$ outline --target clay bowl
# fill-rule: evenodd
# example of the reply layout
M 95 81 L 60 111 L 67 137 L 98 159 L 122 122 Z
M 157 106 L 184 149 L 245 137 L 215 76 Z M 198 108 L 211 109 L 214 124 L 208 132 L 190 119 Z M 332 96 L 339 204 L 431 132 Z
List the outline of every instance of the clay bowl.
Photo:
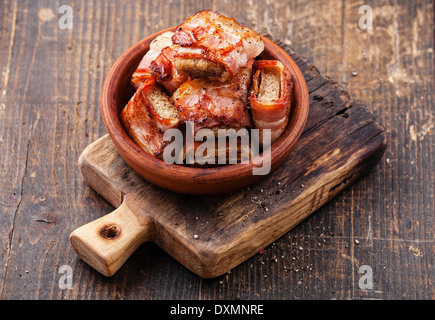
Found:
M 166 163 L 142 151 L 127 134 L 120 123 L 119 114 L 122 109 L 127 103 L 134 93 L 133 89 L 130 84 L 130 78 L 142 58 L 147 51 L 152 40 L 161 33 L 168 31 L 174 31 L 176 27 L 170 28 L 149 36 L 128 49 L 115 63 L 110 70 L 104 82 L 101 97 L 101 107 L 102 117 L 107 130 L 117 150 L 126 163 L 130 166 L 141 176 L 148 181 L 163 188 L 177 192 L 189 194 L 216 194 L 229 192 L 241 189 L 254 184 L 265 177 L 265 175 L 252 175 L 254 163 L 244 164 L 236 164 L 210 168 L 195 168 Z M 272 172 L 284 162 L 294 147 L 304 128 L 308 116 L 309 106 L 309 99 L 307 87 L 303 76 L 297 65 L 284 50 L 268 39 L 263 37 L 265 49 L 259 58 L 272 58 L 281 61 L 294 77 L 294 87 L 292 107 L 289 123 L 285 132 L 271 147 L 270 163 Z

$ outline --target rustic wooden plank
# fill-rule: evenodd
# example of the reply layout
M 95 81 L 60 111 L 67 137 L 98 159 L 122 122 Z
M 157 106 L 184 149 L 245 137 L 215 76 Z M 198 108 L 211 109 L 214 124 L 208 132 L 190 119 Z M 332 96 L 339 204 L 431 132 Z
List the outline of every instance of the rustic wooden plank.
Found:
M 433 268 L 433 222 L 434 202 L 426 196 L 433 193 L 433 185 L 425 183 L 431 175 L 427 170 L 434 166 L 428 162 L 433 162 L 433 136 L 423 129 L 433 126 L 433 73 L 433 55 L 429 57 L 433 47 L 433 28 L 426 29 L 423 24 L 433 20 L 433 3 L 427 2 L 414 3 L 389 1 L 382 4 L 375 1 L 366 3 L 373 8 L 374 30 L 361 30 L 355 26 L 355 14 L 362 2 L 344 5 L 344 35 L 342 72 L 345 76 L 346 88 L 352 97 L 370 102 L 370 110 L 386 127 L 392 142 L 387 150 L 384 161 L 379 169 L 378 180 L 373 180 L 354 189 L 352 217 L 352 237 L 367 240 L 364 247 L 354 245 L 350 258 L 355 262 L 353 269 L 358 271 L 358 264 L 370 264 L 377 272 L 379 278 L 377 288 L 381 297 L 393 296 L 406 298 L 411 295 L 427 299 L 433 296 L 433 277 L 429 275 L 423 276 L 425 268 Z M 380 270 L 396 263 L 401 271 L 393 271 L 386 276 Z M 374 251 L 381 247 L 383 252 L 375 259 L 370 254 L 370 247 Z M 355 285 L 354 296 L 366 297 Z M 415 256 L 410 248 L 418 248 L 423 256 Z M 372 199 L 369 203 L 364 203 L 363 196 L 369 194 Z M 413 130 L 420 133 L 416 139 L 412 134 Z M 422 276 L 426 280 L 418 281 Z

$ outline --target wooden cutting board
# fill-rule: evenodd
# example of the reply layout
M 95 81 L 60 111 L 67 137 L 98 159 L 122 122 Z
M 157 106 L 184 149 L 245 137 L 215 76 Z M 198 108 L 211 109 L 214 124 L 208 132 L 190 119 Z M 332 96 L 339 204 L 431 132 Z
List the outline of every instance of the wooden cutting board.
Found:
M 370 171 L 381 158 L 387 146 L 387 138 L 385 130 L 374 118 L 361 103 L 354 102 L 340 86 L 320 74 L 317 69 L 295 53 L 291 48 L 280 44 L 291 56 L 304 74 L 310 95 L 310 114 L 303 134 L 286 162 L 269 176 L 250 188 L 224 195 L 204 196 L 189 196 L 164 190 L 145 181 L 132 170 L 118 154 L 107 134 L 87 147 L 80 156 L 79 165 L 86 182 L 117 209 L 111 213 L 74 230 L 69 238 L 75 251 L 84 261 L 104 275 L 112 276 L 139 246 L 146 241 L 153 241 L 182 264 L 201 277 L 216 277 L 228 271 L 279 238 L 355 181 Z

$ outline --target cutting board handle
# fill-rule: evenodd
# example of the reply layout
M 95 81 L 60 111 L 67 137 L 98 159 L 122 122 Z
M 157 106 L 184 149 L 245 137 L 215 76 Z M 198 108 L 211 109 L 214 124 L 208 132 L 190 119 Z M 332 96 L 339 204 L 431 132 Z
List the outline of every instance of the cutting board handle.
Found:
M 76 229 L 70 234 L 70 242 L 74 250 L 85 262 L 104 275 L 109 277 L 113 275 L 139 246 L 145 242 L 150 240 L 152 236 L 154 227 L 151 219 L 144 219 L 139 221 L 129 208 L 125 200 L 118 208 L 109 214 Z

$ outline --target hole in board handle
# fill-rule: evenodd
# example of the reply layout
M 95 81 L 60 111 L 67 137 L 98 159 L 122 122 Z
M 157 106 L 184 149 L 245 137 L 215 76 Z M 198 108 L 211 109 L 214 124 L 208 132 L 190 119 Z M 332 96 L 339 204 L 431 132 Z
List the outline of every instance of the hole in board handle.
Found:
M 101 227 L 100 233 L 103 238 L 108 239 L 113 239 L 119 236 L 120 232 L 121 232 L 120 228 L 116 225 L 107 225 L 102 228 Z

